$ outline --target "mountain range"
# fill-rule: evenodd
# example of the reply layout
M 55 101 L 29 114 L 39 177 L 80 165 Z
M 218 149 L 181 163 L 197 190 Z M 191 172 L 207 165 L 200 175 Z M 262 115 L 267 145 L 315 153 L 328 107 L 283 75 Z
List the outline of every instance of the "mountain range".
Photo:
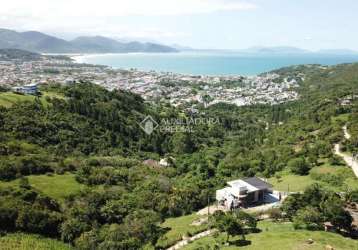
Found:
M 34 52 L 47 53 L 123 53 L 138 52 L 153 53 L 158 52 L 162 53 L 173 52 L 177 52 L 177 49 L 164 45 L 146 42 L 147 43 L 137 42 L 121 42 L 117 40 L 101 36 L 85 36 L 79 37 L 73 40 L 69 41 L 49 35 L 35 31 L 19 32 L 7 29 L 0 29 L 0 49 L 10 48 L 15 49 L 20 49 Z
M 330 55 L 358 55 L 357 51 L 342 49 L 328 49 L 316 51 L 312 51 L 288 46 L 264 47 L 258 46 L 240 50 L 208 50 L 196 49 L 176 44 L 170 45 L 165 45 L 147 40 L 136 41 L 132 41 L 128 39 L 117 39 L 100 36 L 81 36 L 69 41 L 60 38 L 36 31 L 19 32 L 7 29 L 0 29 L 0 49 L 19 49 L 33 52 L 44 53 L 132 53 L 136 52 L 149 53 L 164 53 L 184 51 L 203 51 L 234 52 L 238 52 L 246 54 L 270 54 L 285 55 L 290 54 L 294 55 L 301 54 L 308 54 L 312 53 Z

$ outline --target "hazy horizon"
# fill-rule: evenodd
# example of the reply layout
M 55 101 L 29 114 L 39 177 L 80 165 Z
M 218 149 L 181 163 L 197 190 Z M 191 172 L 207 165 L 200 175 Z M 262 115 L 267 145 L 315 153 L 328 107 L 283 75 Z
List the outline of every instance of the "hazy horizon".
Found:
M 353 0 L 328 0 L 323 3 L 316 1 L 302 0 L 298 2 L 290 1 L 268 0 L 156 0 L 149 1 L 139 0 L 104 0 L 100 2 L 90 2 L 83 0 L 72 1 L 68 0 L 57 2 L 46 0 L 40 0 L 26 1 L 15 0 L 3 3 L 0 12 L 0 27 L 20 31 L 36 30 L 68 40 L 78 36 L 88 35 L 89 36 L 98 35 L 121 39 L 156 42 L 169 45 L 176 44 L 192 47 L 198 49 L 214 49 L 237 50 L 258 46 L 269 47 L 295 47 L 307 50 L 316 51 L 322 49 L 341 49 L 358 50 L 358 35 L 356 31 L 358 2 Z

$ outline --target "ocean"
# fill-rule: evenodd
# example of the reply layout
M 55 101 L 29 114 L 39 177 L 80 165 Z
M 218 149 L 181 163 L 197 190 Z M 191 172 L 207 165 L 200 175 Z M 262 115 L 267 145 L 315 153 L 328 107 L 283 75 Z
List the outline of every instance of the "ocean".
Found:
M 257 54 L 245 54 L 233 52 L 182 52 L 178 53 L 140 53 L 118 54 L 102 54 L 84 55 L 73 57 L 78 62 L 85 63 L 106 65 L 115 68 L 129 69 L 134 68 L 139 70 L 148 71 L 153 70 L 163 72 L 170 72 L 197 75 L 244 75 L 246 76 L 255 75 L 283 67 L 304 64 L 315 64 L 332 65 L 346 63 L 358 62 L 358 55 L 335 55 L 315 54 L 279 55 Z

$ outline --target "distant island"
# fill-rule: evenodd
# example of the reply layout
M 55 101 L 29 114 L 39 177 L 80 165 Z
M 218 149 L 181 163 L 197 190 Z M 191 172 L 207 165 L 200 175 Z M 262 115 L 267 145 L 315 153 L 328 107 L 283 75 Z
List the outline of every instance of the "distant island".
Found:
M 150 53 L 159 53 L 178 52 L 177 49 L 164 45 L 153 43 L 145 43 L 133 41 L 134 42 L 122 42 L 109 38 L 101 36 L 87 36 L 79 37 L 73 40 L 69 41 L 45 34 L 37 31 L 19 32 L 7 29 L 0 29 L 0 49 L 19 49 L 41 53 L 133 53 L 137 52 Z

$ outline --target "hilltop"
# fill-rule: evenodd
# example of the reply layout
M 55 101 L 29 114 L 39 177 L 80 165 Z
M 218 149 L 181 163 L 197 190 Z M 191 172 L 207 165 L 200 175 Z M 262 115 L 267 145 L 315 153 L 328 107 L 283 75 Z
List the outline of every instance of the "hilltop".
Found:
M 0 229 L 7 232 L 17 232 L 40 235 L 69 243 L 80 249 L 105 249 L 110 247 L 118 249 L 150 249 L 170 246 L 181 240 L 183 235 L 205 230 L 208 225 L 194 226 L 187 216 L 205 207 L 215 200 L 215 190 L 223 188 L 227 181 L 254 176 L 268 178 L 276 190 L 288 192 L 286 183 L 294 183 L 294 192 L 306 192 L 289 197 L 284 215 L 278 210 L 282 222 L 268 221 L 259 222 L 257 233 L 247 232 L 248 248 L 269 244 L 267 237 L 274 239 L 275 246 L 280 244 L 281 235 L 285 235 L 285 248 L 292 246 L 307 246 L 306 240 L 312 237 L 317 247 L 322 247 L 328 244 L 350 250 L 355 242 L 336 233 L 331 237 L 337 240 L 325 240 L 333 234 L 321 232 L 323 219 L 338 225 L 344 223 L 344 230 L 351 230 L 351 220 L 345 209 L 357 202 L 356 180 L 350 168 L 333 153 L 333 146 L 339 142 L 346 153 L 357 151 L 357 101 L 355 97 L 358 81 L 358 63 L 337 66 L 305 65 L 285 68 L 274 71 L 278 83 L 287 79 L 296 79 L 299 99 L 273 105 L 261 104 L 241 106 L 219 103 L 207 107 L 199 106 L 198 112 L 193 113 L 165 102 L 145 102 L 139 95 L 121 90 L 109 91 L 95 84 L 82 82 L 62 86 L 54 83 L 40 87 L 41 97 L 31 97 L 5 92 L 0 95 L 0 216 L 6 223 L 0 223 Z M 218 118 L 220 122 L 195 124 L 192 131 L 173 132 L 157 128 L 149 135 L 144 132 L 139 124 L 149 115 L 156 121 L 182 121 L 186 119 Z M 213 247 L 227 236 L 224 232 L 215 237 L 207 237 L 188 245 L 188 249 L 204 244 Z M 305 227 L 305 217 L 312 209 L 318 217 L 314 233 L 309 226 Z M 346 124 L 351 137 L 348 141 L 344 136 L 342 128 Z M 18 237 L 8 234 L 1 239 L 8 241 Z M 169 163 L 165 166 L 159 164 L 162 158 Z M 337 213 L 341 213 L 337 220 L 333 215 Z M 328 196 L 333 202 L 326 202 Z
M 176 49 L 163 45 L 152 43 L 128 42 L 120 42 L 116 40 L 100 36 L 86 37 L 80 37 L 70 41 L 62 39 L 36 31 L 18 32 L 6 29 L 0 29 L 0 49 L 19 49 L 42 53 L 118 53 L 141 52 L 177 52 Z
M 0 49 L 0 60 L 3 61 L 12 60 L 16 59 L 24 61 L 34 61 L 41 60 L 42 56 L 40 54 L 23 50 L 17 49 Z
M 39 61 L 50 60 L 55 61 L 56 59 L 65 62 L 69 62 L 73 60 L 69 57 L 60 55 L 42 55 L 38 53 L 19 49 L 0 49 L 0 61 L 6 61 L 27 62 L 35 62 Z

